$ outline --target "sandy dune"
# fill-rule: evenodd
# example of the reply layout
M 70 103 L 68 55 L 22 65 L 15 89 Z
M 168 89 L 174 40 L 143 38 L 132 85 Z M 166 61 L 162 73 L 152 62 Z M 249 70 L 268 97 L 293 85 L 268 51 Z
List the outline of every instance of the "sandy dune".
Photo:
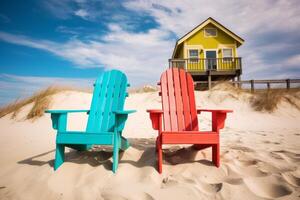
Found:
M 226 126 L 221 132 L 221 167 L 216 169 L 211 162 L 211 150 L 196 151 L 189 146 L 166 146 L 164 152 L 163 174 L 159 175 L 156 169 L 156 162 L 154 138 L 157 134 L 152 130 L 149 118 L 145 110 L 149 108 L 161 108 L 160 99 L 155 92 L 131 94 L 126 103 L 126 108 L 139 110 L 129 118 L 124 135 L 130 139 L 131 147 L 121 154 L 119 169 L 115 175 L 111 171 L 111 148 L 98 146 L 94 147 L 92 151 L 86 152 L 77 152 L 67 148 L 66 161 L 55 173 L 52 167 L 54 158 L 55 132 L 51 126 L 50 116 L 46 115 L 32 122 L 24 119 L 32 105 L 25 106 L 18 114 L 16 120 L 11 120 L 9 115 L 0 119 L 1 134 L 0 145 L 0 199 L 92 199 L 119 200 L 128 199 L 132 200 L 171 199 L 264 199 L 300 199 L 300 111 L 286 102 L 282 102 L 274 113 L 255 112 L 249 105 L 248 94 L 233 94 L 227 91 L 196 92 L 197 107 L 233 109 L 234 113 L 229 115 L 226 122 Z M 53 96 L 52 109 L 89 109 L 91 94 L 69 91 Z M 86 114 L 72 114 L 69 119 L 68 130 L 84 130 L 87 119 Z M 208 130 L 210 126 L 210 115 L 202 113 L 199 118 L 201 130 Z

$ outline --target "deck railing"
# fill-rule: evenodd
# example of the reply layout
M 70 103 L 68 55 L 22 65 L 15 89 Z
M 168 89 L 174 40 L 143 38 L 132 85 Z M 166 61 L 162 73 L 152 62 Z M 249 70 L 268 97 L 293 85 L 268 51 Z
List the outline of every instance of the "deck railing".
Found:
M 211 70 L 220 71 L 230 71 L 241 70 L 242 68 L 241 57 L 234 57 L 230 58 L 200 58 L 180 59 L 169 59 L 169 67 L 176 67 L 185 69 L 186 71 L 193 72 L 203 72 Z
M 288 90 L 289 90 L 293 88 L 300 88 L 300 79 L 273 79 L 271 80 L 251 80 L 235 81 L 231 81 L 227 82 L 230 83 L 241 88 L 245 85 L 250 85 L 250 89 L 252 93 L 253 92 L 255 91 L 255 85 L 266 85 L 268 90 L 272 89 L 270 88 L 276 89 L 285 88 Z M 208 84 L 208 81 L 196 81 L 193 83 L 198 84 Z M 220 81 L 211 81 L 214 85 L 218 83 L 220 83 Z M 257 87 L 256 89 L 261 89 L 261 87 Z M 271 87 L 271 84 L 276 86 L 272 87 Z

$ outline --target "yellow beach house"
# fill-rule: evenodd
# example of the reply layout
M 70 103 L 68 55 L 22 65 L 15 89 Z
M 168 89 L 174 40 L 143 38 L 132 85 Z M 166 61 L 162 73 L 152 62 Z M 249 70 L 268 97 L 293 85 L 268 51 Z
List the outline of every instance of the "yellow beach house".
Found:
M 173 51 L 172 57 L 169 61 L 169 67 L 178 67 L 183 68 L 190 73 L 195 81 L 208 81 L 210 88 L 211 81 L 220 80 L 227 80 L 231 79 L 233 80 L 237 77 L 238 81 L 242 72 L 242 61 L 240 56 L 239 58 L 237 49 L 244 43 L 243 39 L 234 33 L 212 18 L 210 17 L 178 40 Z

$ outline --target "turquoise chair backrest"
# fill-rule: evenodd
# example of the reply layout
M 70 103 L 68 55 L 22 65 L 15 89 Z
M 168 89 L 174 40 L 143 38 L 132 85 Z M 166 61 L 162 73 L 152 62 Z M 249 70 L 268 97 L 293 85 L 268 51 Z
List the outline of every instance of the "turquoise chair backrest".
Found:
M 100 75 L 96 81 L 94 85 L 94 90 L 90 110 L 87 127 L 87 132 L 99 133 L 104 132 L 113 132 L 114 127 L 115 123 L 115 116 L 112 111 L 123 110 L 126 96 L 127 78 L 125 74 L 120 71 L 116 70 L 110 70 L 112 71 L 107 71 Z

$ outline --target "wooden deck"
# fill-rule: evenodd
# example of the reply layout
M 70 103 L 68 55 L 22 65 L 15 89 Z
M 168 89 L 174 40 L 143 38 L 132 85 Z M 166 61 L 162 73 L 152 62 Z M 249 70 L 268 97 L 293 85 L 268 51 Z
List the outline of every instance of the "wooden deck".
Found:
M 211 81 L 226 80 L 234 80 L 237 76 L 237 80 L 240 81 L 240 76 L 242 73 L 242 61 L 241 57 L 234 57 L 232 58 L 227 58 L 205 59 L 201 58 L 183 59 L 169 59 L 169 68 L 174 67 L 180 68 L 184 69 L 192 75 L 194 81 L 208 81 L 208 89 L 211 85 Z

